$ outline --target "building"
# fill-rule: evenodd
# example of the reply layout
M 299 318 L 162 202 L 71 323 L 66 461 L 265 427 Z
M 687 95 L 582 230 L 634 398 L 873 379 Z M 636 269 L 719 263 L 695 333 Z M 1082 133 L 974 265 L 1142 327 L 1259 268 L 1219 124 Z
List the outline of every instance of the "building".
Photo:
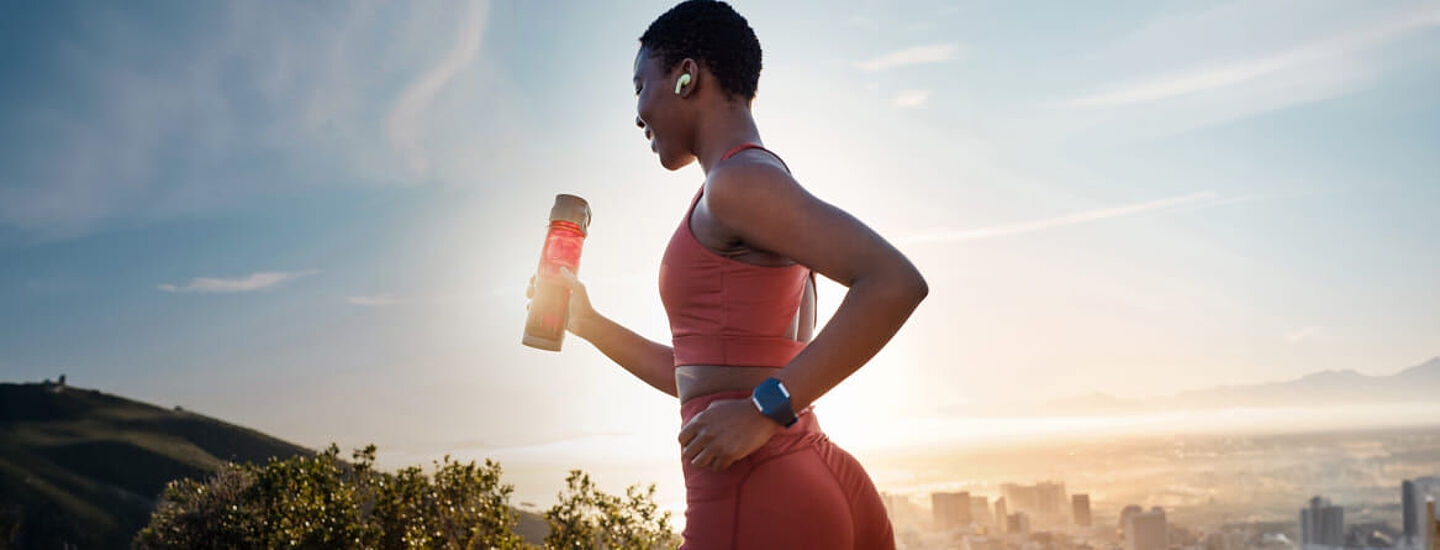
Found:
M 932 508 L 935 530 L 950 530 L 968 526 L 972 522 L 971 499 L 968 492 L 943 492 L 939 493 L 932 493 Z
M 907 528 L 917 529 L 924 524 L 928 515 L 925 510 L 912 502 L 908 496 L 900 494 L 892 494 L 881 492 L 881 498 L 893 527 L 898 534 Z
M 1023 512 L 1050 519 L 1060 518 L 1065 511 L 1064 508 L 1066 501 L 1064 482 L 1054 482 L 1046 481 L 1030 485 L 1007 483 L 1001 485 L 1002 496 L 1007 500 L 1007 505 L 1012 511 Z
M 1159 507 L 1152 507 L 1150 511 L 1138 511 L 1131 514 L 1126 518 L 1128 520 L 1124 528 L 1127 550 L 1168 550 L 1168 529 L 1164 510 Z
M 1429 534 L 1425 518 L 1426 509 L 1425 504 L 1428 499 L 1440 500 L 1440 477 L 1422 477 L 1411 480 L 1403 480 L 1402 485 L 1402 500 L 1403 526 L 1402 537 L 1403 545 L 1413 549 L 1428 550 L 1437 542 Z
M 1419 516 L 1416 506 L 1414 481 L 1409 480 L 1403 480 L 1401 485 L 1402 521 L 1402 542 L 1407 545 L 1415 545 L 1419 540 Z
M 1081 527 L 1091 527 L 1091 516 L 1090 503 L 1088 494 L 1076 494 L 1072 496 L 1072 517 L 1075 525 Z
M 1121 537 L 1125 537 L 1128 531 L 1128 527 L 1131 517 L 1135 514 L 1143 512 L 1143 510 L 1140 506 L 1131 504 L 1123 508 L 1119 515 L 1117 529 Z
M 1440 518 L 1437 518 L 1436 502 L 1434 498 L 1427 498 L 1425 505 L 1425 527 L 1426 537 L 1429 542 L 1428 550 L 1440 550 Z
M 1028 515 L 1023 512 L 1016 512 L 1007 516 L 1006 527 L 1006 533 L 1015 534 L 1025 534 L 1030 532 L 1030 520 Z
M 1003 533 L 1007 532 L 1008 522 L 1008 511 L 1006 499 L 1003 496 L 996 499 L 994 507 L 995 513 L 996 528 L 998 532 Z
M 1342 507 L 1332 505 L 1329 500 L 1316 495 L 1309 502 L 1309 506 L 1300 510 L 1301 539 L 1302 547 L 1340 547 L 1345 545 L 1343 511 Z
M 985 526 L 989 529 L 994 529 L 994 520 L 992 516 L 988 500 L 988 497 L 971 495 L 971 519 L 976 523 Z

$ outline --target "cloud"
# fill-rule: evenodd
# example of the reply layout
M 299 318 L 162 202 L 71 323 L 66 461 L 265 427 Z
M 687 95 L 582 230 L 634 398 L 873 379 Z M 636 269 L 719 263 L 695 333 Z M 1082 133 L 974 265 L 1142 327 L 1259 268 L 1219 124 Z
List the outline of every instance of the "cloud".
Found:
M 194 278 L 184 285 L 177 285 L 168 283 L 157 285 L 157 289 L 168 292 L 201 293 L 223 293 L 246 292 L 268 289 L 284 282 L 317 273 L 320 270 L 311 269 L 302 271 L 282 272 L 269 271 L 265 272 L 258 272 L 242 278 L 221 278 L 199 277 Z
M 1343 90 L 1343 83 L 1371 75 L 1371 66 L 1348 59 L 1354 55 L 1399 39 L 1418 31 L 1440 25 L 1440 7 L 1431 5 L 1402 13 L 1369 25 L 1265 55 L 1230 62 L 1206 64 L 1175 73 L 1159 75 L 1103 87 L 1098 91 L 1061 102 L 1062 106 L 1074 108 L 1109 108 L 1151 103 L 1186 96 L 1240 87 L 1270 88 L 1277 85 L 1266 80 L 1278 80 L 1283 85 L 1324 82 L 1333 90 Z M 1296 101 L 1307 101 L 1315 98 L 1308 95 L 1294 95 Z M 1318 79 L 1314 73 L 1327 73 L 1326 78 Z
M 346 302 L 355 305 L 375 307 L 386 306 L 402 303 L 401 298 L 389 293 L 378 293 L 380 294 L 352 296 L 346 298 Z
M 1323 327 L 1315 326 L 1307 326 L 1290 331 L 1283 335 L 1283 339 L 1287 342 L 1292 344 L 1315 339 L 1322 337 L 1325 331 Z
M 902 236 L 895 241 L 908 244 L 919 243 L 952 242 L 982 239 L 1033 232 L 1057 227 L 1137 214 L 1145 212 L 1176 208 L 1182 206 L 1201 204 L 1219 204 L 1217 193 L 1207 191 L 1157 200 L 1114 207 L 1089 210 L 1052 218 L 1016 223 L 965 229 L 938 228 Z
M 487 12 L 487 2 L 471 1 L 469 5 L 454 46 L 443 60 L 406 88 L 388 117 L 388 130 L 391 143 L 402 155 L 412 172 L 423 175 L 429 174 L 429 163 L 419 142 L 420 118 L 429 107 L 438 92 L 457 75 L 467 68 L 478 54 L 485 25 Z
M 896 107 L 905 108 L 916 108 L 924 105 L 932 94 L 931 90 L 905 90 L 899 92 L 894 96 L 893 103 Z
M 855 63 L 854 66 L 866 71 L 878 71 L 902 66 L 943 62 L 957 58 L 960 49 L 958 44 L 950 43 L 919 46 L 893 52 L 868 60 Z
M 488 2 L 439 2 L 427 4 L 335 4 L 282 13 L 253 3 L 210 4 L 182 13 L 154 13 L 162 8 L 92 10 L 83 29 L 62 17 L 35 17 L 15 39 L 34 59 L 35 71 L 0 70 L 0 78 L 27 82 L 0 102 L 1 141 L 27 145 L 0 149 L 0 239 L 17 241 L 67 239 L 121 226 L 248 208 L 264 196 L 291 193 L 311 184 L 357 187 L 418 183 L 472 186 L 512 169 L 504 153 L 487 146 L 498 139 L 513 139 L 526 129 L 516 89 L 503 71 L 465 70 L 484 61 L 480 44 Z M 55 91 L 35 95 L 24 89 Z

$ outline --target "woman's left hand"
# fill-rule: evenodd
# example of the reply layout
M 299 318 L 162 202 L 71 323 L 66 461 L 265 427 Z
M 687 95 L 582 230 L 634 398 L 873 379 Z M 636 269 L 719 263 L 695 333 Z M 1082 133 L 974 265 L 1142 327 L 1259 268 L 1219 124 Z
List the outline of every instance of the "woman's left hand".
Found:
M 706 409 L 690 419 L 680 431 L 678 439 L 683 448 L 682 458 L 701 468 L 722 471 L 762 446 L 780 427 L 776 422 L 761 414 L 750 399 L 715 400 Z

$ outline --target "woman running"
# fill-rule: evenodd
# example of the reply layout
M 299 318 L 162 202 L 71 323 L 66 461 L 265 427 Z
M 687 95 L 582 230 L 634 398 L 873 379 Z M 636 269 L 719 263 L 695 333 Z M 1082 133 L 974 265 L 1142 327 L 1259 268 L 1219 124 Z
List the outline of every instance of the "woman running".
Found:
M 633 375 L 681 401 L 680 445 L 687 492 L 683 549 L 720 548 L 894 548 L 892 528 L 875 487 L 857 460 L 826 438 L 809 406 L 868 361 L 896 332 L 929 291 L 923 277 L 903 255 L 863 223 L 805 191 L 778 156 L 764 148 L 750 109 L 761 68 L 761 48 L 748 22 L 723 1 L 691 0 L 677 5 L 654 21 L 642 36 L 633 66 L 639 125 L 663 168 L 676 171 L 697 160 L 706 177 L 666 247 L 659 275 L 659 291 L 673 331 L 671 346 L 651 341 L 594 311 L 583 284 L 567 271 L 561 274 L 572 290 L 568 330 L 591 343 Z M 824 329 L 815 335 L 815 272 L 848 287 L 845 298 Z

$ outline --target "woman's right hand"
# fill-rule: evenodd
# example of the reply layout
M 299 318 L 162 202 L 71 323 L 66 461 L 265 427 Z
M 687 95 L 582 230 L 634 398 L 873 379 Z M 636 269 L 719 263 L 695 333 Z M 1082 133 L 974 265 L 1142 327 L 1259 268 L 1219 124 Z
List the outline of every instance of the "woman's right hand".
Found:
M 553 277 L 556 281 L 570 289 L 571 295 L 568 304 L 568 313 L 567 330 L 579 336 L 584 337 L 580 332 L 580 328 L 597 314 L 591 305 L 585 285 L 566 267 L 561 267 L 559 275 L 545 277 Z M 527 300 L 534 298 L 536 286 L 536 276 L 532 274 L 526 292 Z M 527 302 L 526 308 L 529 309 L 531 303 Z

